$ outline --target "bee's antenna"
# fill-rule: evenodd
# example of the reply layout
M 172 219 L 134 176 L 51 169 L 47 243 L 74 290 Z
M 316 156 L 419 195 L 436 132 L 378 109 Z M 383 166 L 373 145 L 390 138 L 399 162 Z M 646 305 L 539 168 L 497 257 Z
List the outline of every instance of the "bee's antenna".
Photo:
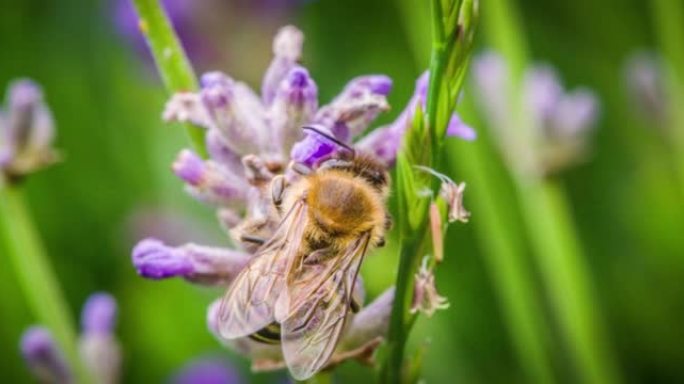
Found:
M 303 126 L 302 129 L 312 131 L 328 139 L 338 145 L 351 152 L 352 156 L 355 156 L 356 152 L 353 148 L 337 139 L 333 136 L 324 131 L 320 128 L 314 125 L 310 125 L 306 126 Z

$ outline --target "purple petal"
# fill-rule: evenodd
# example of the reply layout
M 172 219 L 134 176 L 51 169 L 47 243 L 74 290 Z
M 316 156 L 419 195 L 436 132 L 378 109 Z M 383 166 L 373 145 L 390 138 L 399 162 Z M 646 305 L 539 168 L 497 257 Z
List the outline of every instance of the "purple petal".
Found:
M 458 114 L 454 113 L 451 118 L 446 132 L 448 136 L 457 137 L 461 138 L 465 140 L 470 141 L 475 140 L 477 136 L 475 130 L 463 122 Z
M 314 122 L 326 126 L 335 136 L 339 141 L 350 142 L 356 136 L 365 131 L 370 124 L 381 113 L 390 109 L 385 96 L 391 89 L 392 83 L 389 77 L 382 75 L 367 75 L 352 79 L 338 96 L 329 104 L 321 108 L 316 115 Z
M 324 136 L 314 131 L 307 130 L 304 139 L 293 146 L 291 153 L 291 159 L 297 163 L 303 164 L 309 167 L 314 168 L 323 161 L 332 157 L 334 154 L 343 149 L 338 144 Z M 327 131 L 325 127 L 317 126 L 317 128 L 323 131 Z
M 272 141 L 271 151 L 278 153 L 283 151 L 288 154 L 294 143 L 303 137 L 301 126 L 310 123 L 318 107 L 317 86 L 305 68 L 296 65 L 282 82 L 271 107 L 270 115 L 273 132 L 279 138 Z
M 194 272 L 193 264 L 182 252 L 178 252 L 175 248 L 169 247 L 155 239 L 145 239 L 138 243 L 134 248 L 132 254 L 132 262 L 138 273 L 142 276 L 151 279 L 161 279 L 178 276 L 185 276 Z
M 176 175 L 187 183 L 193 185 L 199 185 L 203 182 L 205 175 L 204 161 L 200 157 L 190 150 L 182 150 L 172 166 L 173 171 Z
M 89 333 L 98 333 L 107 334 L 112 333 L 116 322 L 117 312 L 117 303 L 112 295 L 105 293 L 97 293 L 91 295 L 87 300 L 83 308 L 81 315 L 81 321 L 84 332 Z
M 280 86 L 281 82 L 300 59 L 304 37 L 302 32 L 293 26 L 286 26 L 280 29 L 274 40 L 273 47 L 274 57 L 269 67 L 265 73 L 262 83 L 262 96 L 264 104 L 268 106 L 272 103 Z

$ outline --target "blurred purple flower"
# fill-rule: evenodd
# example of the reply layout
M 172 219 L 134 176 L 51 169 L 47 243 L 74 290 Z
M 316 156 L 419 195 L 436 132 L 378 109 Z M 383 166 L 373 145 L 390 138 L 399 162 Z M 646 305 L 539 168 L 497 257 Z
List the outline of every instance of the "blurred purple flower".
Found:
M 218 358 L 208 358 L 206 359 L 198 359 L 185 364 L 185 366 L 171 378 L 170 383 L 173 384 L 237 384 L 242 382 L 236 370 L 226 361 L 219 360 Z
M 55 134 L 55 128 L 51 112 L 43 100 L 43 93 L 41 87 L 30 79 L 18 79 L 9 84 L 4 108 L 0 112 L 0 171 L 8 177 L 19 177 L 33 172 L 55 162 L 58 156 L 52 146 Z
M 20 344 L 20 348 L 22 355 L 28 366 L 32 374 L 42 383 L 70 383 L 74 381 L 71 372 L 61 351 L 50 333 L 45 327 L 35 326 L 28 329 L 23 333 Z
M 525 73 L 522 86 L 522 94 L 523 110 L 537 129 L 540 142 L 536 148 L 523 148 L 516 131 L 511 126 L 513 111 L 513 104 L 510 98 L 512 86 L 507 66 L 502 57 L 492 52 L 487 52 L 474 59 L 473 70 L 477 100 L 491 126 L 495 131 L 503 150 L 512 162 L 534 167 L 548 174 L 568 166 L 582 159 L 586 154 L 588 143 L 588 137 L 596 123 L 599 111 L 598 100 L 592 91 L 582 88 L 569 92 L 564 89 L 555 70 L 547 65 L 537 65 L 528 69 Z
M 121 349 L 114 333 L 117 316 L 117 303 L 113 296 L 107 293 L 100 292 L 91 295 L 84 305 L 81 315 L 82 331 L 79 341 L 79 346 L 82 359 L 98 383 L 109 384 L 114 384 L 119 382 L 121 371 Z
M 82 310 L 81 318 L 82 328 L 84 333 L 105 334 L 112 333 L 116 324 L 117 312 L 117 304 L 114 298 L 110 295 L 106 293 L 95 293 L 88 298 Z

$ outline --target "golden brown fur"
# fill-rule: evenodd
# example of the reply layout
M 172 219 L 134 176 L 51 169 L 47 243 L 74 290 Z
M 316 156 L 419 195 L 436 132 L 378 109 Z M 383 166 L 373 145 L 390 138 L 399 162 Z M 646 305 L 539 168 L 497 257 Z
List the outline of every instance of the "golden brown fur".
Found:
M 296 199 L 304 198 L 308 207 L 308 218 L 305 230 L 304 238 L 307 243 L 302 248 L 303 253 L 328 247 L 333 252 L 343 249 L 366 232 L 370 232 L 371 244 L 377 246 L 383 244 L 388 214 L 385 207 L 389 178 L 383 166 L 371 158 L 363 155 L 357 155 L 354 159 L 347 161 L 340 161 L 329 167 L 322 167 L 316 172 L 304 177 L 292 186 L 285 201 L 284 212 L 288 211 Z

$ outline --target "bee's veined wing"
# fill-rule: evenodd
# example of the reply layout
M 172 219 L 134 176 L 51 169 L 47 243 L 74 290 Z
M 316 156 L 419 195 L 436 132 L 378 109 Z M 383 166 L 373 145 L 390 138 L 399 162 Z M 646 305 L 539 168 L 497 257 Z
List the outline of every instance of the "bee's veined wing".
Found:
M 293 377 L 298 380 L 304 380 L 312 376 L 327 363 L 335 348 L 343 331 L 360 265 L 368 247 L 370 235 L 364 234 L 347 248 L 343 254 L 333 256 L 317 263 L 303 264 L 296 273 L 296 280 L 292 281 L 280 297 L 277 305 L 291 310 L 281 322 L 281 333 L 282 347 L 285 360 Z
M 303 200 L 297 200 L 282 220 L 271 239 L 263 245 L 247 266 L 240 273 L 233 282 L 224 296 L 219 309 L 218 324 L 218 329 L 221 336 L 227 339 L 232 339 L 247 336 L 265 327 L 274 321 L 274 306 L 277 298 L 285 289 L 285 280 L 286 274 L 297 253 L 302 237 L 307 218 L 307 206 Z

